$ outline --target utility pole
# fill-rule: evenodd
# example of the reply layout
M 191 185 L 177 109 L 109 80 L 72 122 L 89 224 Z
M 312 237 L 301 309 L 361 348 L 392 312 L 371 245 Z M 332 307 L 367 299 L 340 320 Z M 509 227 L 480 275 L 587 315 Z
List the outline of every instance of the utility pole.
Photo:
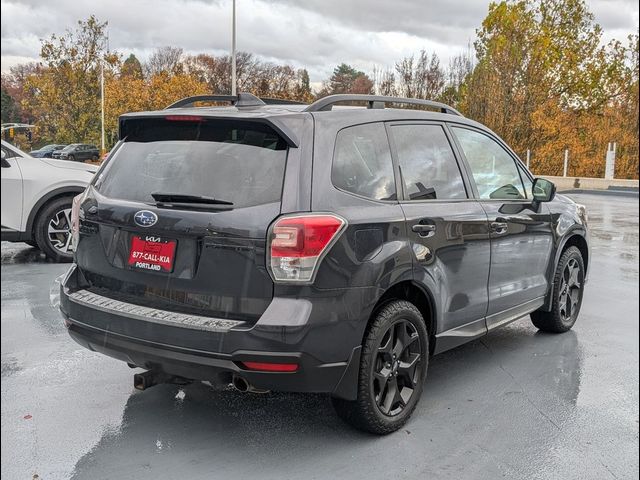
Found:
M 237 83 L 236 60 L 236 0 L 232 0 L 232 60 L 231 83 L 231 95 L 237 95 Z
M 567 149 L 565 149 L 564 156 L 564 162 L 563 173 L 563 177 L 567 177 L 569 164 L 569 150 Z

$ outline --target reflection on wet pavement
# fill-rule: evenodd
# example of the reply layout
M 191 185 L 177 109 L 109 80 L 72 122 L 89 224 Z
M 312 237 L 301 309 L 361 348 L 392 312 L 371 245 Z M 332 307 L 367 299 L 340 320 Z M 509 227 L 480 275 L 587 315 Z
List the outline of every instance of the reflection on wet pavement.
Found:
M 37 250 L 18 244 L 2 243 L 2 478 L 86 479 L 121 478 L 251 478 L 527 478 L 638 478 L 638 202 L 635 198 L 575 194 L 575 199 L 589 207 L 592 232 L 591 272 L 581 316 L 574 330 L 561 336 L 538 333 L 526 318 L 477 341 L 432 358 L 426 390 L 411 421 L 400 432 L 380 439 L 351 430 L 334 415 L 327 395 L 241 394 L 229 389 L 200 384 L 183 387 L 164 385 L 139 393 L 132 388 L 132 370 L 122 363 L 82 349 L 68 338 L 50 292 L 54 280 L 68 267 L 43 261 Z

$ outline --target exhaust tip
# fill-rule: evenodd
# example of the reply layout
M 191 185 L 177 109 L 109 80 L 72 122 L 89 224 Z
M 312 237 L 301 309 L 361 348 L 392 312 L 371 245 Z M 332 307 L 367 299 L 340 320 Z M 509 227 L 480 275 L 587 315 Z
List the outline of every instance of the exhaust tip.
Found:
M 235 389 L 243 393 L 248 391 L 249 389 L 249 383 L 242 377 L 238 376 L 234 376 L 232 380 L 232 385 L 233 385 Z

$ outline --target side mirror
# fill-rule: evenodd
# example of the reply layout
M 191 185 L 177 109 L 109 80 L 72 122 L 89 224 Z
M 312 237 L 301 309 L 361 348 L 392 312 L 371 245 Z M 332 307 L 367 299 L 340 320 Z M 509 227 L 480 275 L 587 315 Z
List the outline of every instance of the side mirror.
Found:
M 554 199 L 556 191 L 556 187 L 554 183 L 543 178 L 535 178 L 532 188 L 534 202 L 539 203 L 552 201 Z

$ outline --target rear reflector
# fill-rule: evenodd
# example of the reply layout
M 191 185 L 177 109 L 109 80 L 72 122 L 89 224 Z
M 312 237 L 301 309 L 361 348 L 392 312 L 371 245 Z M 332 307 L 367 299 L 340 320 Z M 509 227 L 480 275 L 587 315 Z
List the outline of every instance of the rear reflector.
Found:
M 270 229 L 268 251 L 269 257 L 267 262 L 274 280 L 280 282 L 312 282 L 319 265 L 324 255 L 335 241 L 346 225 L 346 221 L 334 214 L 316 214 L 314 215 L 305 215 L 287 216 L 279 218 Z
M 241 362 L 242 366 L 249 370 L 261 371 L 270 372 L 295 372 L 298 368 L 298 364 L 280 363 L 251 362 Z

